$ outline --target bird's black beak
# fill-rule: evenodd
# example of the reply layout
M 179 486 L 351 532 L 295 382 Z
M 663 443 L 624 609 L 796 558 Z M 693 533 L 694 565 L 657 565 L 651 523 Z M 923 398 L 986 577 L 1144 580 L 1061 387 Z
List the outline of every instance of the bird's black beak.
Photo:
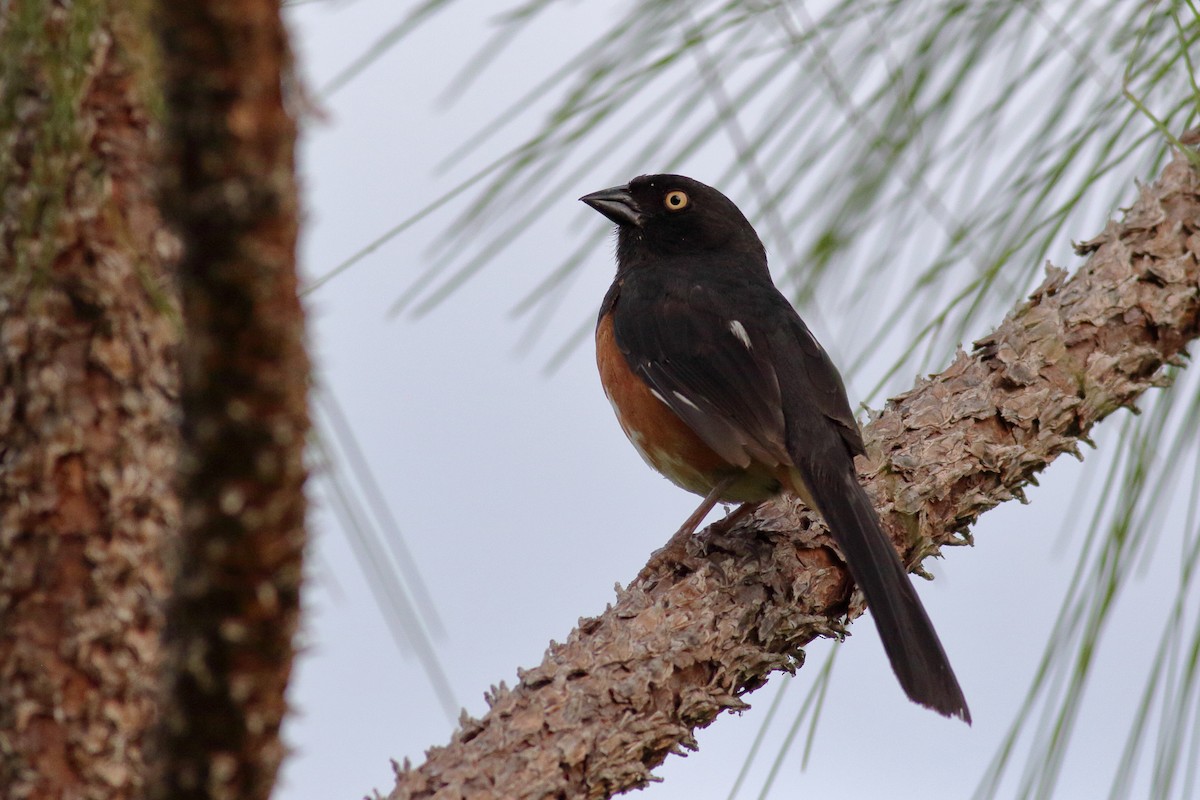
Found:
M 579 199 L 618 225 L 630 225 L 636 227 L 642 227 L 643 215 L 636 202 L 630 193 L 628 185 L 622 185 L 587 194 Z

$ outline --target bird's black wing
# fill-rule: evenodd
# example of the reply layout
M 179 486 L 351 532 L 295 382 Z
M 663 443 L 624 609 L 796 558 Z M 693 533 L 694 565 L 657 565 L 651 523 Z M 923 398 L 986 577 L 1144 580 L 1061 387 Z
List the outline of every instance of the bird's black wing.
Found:
M 811 447 L 813 437 L 823 437 L 832 432 L 851 455 L 863 454 L 865 450 L 860 432 L 849 403 L 843 380 L 827 353 L 799 316 L 781 296 L 787 307 L 772 318 L 785 323 L 766 334 L 771 359 L 781 373 L 780 379 L 786 387 L 782 393 L 789 429 L 789 451 Z
M 632 370 L 652 388 L 658 397 L 716 452 L 733 465 L 746 468 L 754 460 L 766 465 L 788 464 L 785 427 L 778 381 L 765 344 L 750 315 L 737 308 L 718 287 L 684 281 L 656 283 L 648 286 L 626 285 L 614 310 L 614 335 Z

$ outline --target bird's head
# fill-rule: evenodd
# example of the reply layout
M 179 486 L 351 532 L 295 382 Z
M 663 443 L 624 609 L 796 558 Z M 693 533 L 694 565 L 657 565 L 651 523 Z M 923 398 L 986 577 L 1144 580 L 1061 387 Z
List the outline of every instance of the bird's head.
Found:
M 620 250 L 630 249 L 659 254 L 696 254 L 724 250 L 754 254 L 766 261 L 761 242 L 750 223 L 734 203 L 718 190 L 688 177 L 670 174 L 641 175 L 626 184 L 585 195 L 579 199 L 617 224 Z

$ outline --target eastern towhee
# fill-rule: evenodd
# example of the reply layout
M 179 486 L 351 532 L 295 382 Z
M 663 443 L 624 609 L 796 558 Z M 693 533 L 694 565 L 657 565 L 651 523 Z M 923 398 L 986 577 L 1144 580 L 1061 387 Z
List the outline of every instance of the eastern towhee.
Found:
M 688 537 L 718 501 L 757 504 L 783 491 L 792 491 L 823 516 L 873 614 L 888 657 L 903 689 L 914 702 L 970 722 L 968 706 L 936 633 L 898 555 L 858 479 L 853 460 L 865 448 L 841 378 L 827 354 L 771 279 L 764 247 L 750 223 L 732 201 L 713 188 L 686 177 L 665 174 L 641 176 L 624 185 L 588 194 L 580 199 L 617 224 L 617 274 L 601 305 L 596 333 L 596 355 L 602 382 L 623 430 L 645 461 L 677 485 L 706 498 L 675 537 Z

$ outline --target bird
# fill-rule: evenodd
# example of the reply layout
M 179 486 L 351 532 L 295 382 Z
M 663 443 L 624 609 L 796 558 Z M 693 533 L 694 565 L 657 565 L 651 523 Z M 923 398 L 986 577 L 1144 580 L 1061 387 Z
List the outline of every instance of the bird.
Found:
M 713 187 L 682 175 L 652 174 L 578 198 L 616 225 L 616 275 L 602 302 L 595 331 L 596 357 L 601 381 L 623 431 L 646 463 L 678 486 L 705 499 L 671 540 L 685 542 L 717 503 L 741 503 L 738 515 L 787 490 L 822 516 L 870 610 L 899 684 L 911 700 L 946 716 L 972 721 L 965 697 L 926 610 L 857 475 L 854 459 L 866 450 L 841 377 L 828 354 L 772 279 L 764 246 L 754 228 L 734 202 Z

